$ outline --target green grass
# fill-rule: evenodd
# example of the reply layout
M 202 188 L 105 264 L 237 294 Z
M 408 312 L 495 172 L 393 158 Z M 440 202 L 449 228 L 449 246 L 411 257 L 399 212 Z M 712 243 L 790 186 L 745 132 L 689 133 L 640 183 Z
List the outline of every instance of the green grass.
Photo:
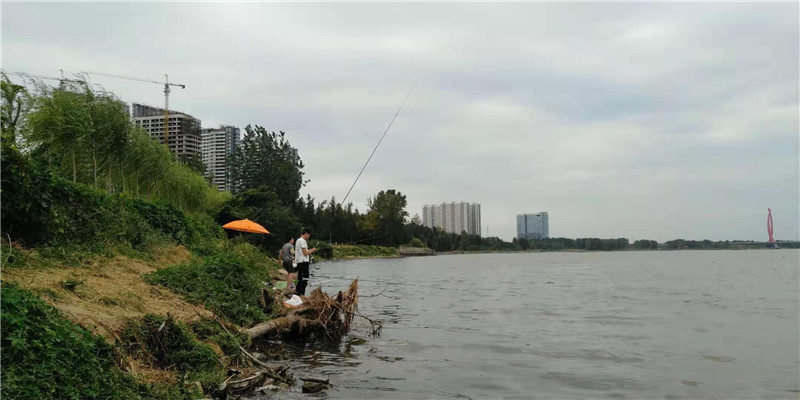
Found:
M 334 253 L 334 258 L 365 257 L 394 257 L 398 255 L 397 249 L 380 246 L 362 245 L 333 245 Z
M 0 393 L 4 399 L 179 399 L 187 398 L 184 391 L 175 385 L 149 385 L 140 383 L 116 367 L 116 349 L 102 338 L 94 335 L 85 329 L 66 320 L 56 309 L 40 300 L 34 295 L 14 285 L 3 282 L 2 287 L 2 338 L 0 342 L 2 369 L 2 386 Z
M 198 341 L 190 329 L 183 323 L 175 320 L 171 317 L 166 317 L 149 314 L 139 320 L 135 320 L 126 327 L 120 336 L 120 344 L 127 353 L 153 366 L 164 369 L 196 372 L 215 371 L 221 367 L 216 354 L 207 344 Z
M 226 355 L 235 358 L 242 356 L 239 346 L 243 348 L 248 348 L 251 342 L 248 335 L 242 332 L 234 333 L 226 331 L 213 319 L 205 318 L 188 325 L 197 338 L 204 341 L 211 341 L 217 344 Z
M 241 244 L 204 258 L 196 258 L 189 262 L 159 270 L 143 276 L 145 280 L 151 283 L 161 285 L 183 296 L 189 301 L 196 304 L 202 304 L 217 315 L 241 326 L 249 326 L 267 319 L 267 315 L 259 308 L 258 300 L 265 282 L 269 279 L 268 268 L 274 268 L 274 264 L 267 261 L 267 257 L 249 244 Z

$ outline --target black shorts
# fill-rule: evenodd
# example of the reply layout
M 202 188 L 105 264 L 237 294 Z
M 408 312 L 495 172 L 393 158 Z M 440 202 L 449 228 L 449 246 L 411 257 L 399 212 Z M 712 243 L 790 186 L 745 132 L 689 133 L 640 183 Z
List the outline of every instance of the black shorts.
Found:
M 293 266 L 293 262 L 291 261 L 283 261 L 283 266 L 289 274 L 290 273 L 295 273 L 295 270 Z

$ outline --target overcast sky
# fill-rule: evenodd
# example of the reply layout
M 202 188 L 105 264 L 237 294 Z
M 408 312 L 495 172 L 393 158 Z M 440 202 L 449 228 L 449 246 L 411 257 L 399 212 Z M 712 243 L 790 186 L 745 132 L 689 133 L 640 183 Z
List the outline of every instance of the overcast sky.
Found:
M 482 205 L 483 233 L 509 240 L 515 236 L 515 214 L 548 210 L 551 237 L 620 237 L 663 240 L 678 238 L 766 240 L 767 207 L 773 210 L 776 239 L 797 239 L 800 235 L 799 72 L 798 3 L 758 4 L 728 3 L 690 4 L 272 4 L 14 4 L 2 3 L 2 68 L 56 77 L 60 72 L 96 71 L 160 80 L 166 72 L 172 81 L 188 85 L 172 92 L 170 108 L 200 117 L 204 126 L 260 124 L 273 131 L 283 130 L 300 153 L 309 183 L 302 191 L 320 199 L 342 199 L 417 76 L 422 74 L 417 86 L 349 198 L 363 212 L 367 199 L 381 190 L 394 188 L 407 195 L 410 215 L 421 214 L 422 205 L 460 200 Z M 126 101 L 163 106 L 162 86 L 95 76 L 94 80 Z

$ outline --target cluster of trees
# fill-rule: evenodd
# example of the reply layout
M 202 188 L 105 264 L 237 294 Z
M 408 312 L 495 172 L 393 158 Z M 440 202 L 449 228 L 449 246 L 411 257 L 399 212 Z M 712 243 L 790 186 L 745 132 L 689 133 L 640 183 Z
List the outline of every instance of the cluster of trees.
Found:
M 41 164 L 53 173 L 74 183 L 81 183 L 113 193 L 123 194 L 129 197 L 165 201 L 187 210 L 203 210 L 217 205 L 225 200 L 225 195 L 215 190 L 203 176 L 173 156 L 167 147 L 154 140 L 144 131 L 132 123 L 126 104 L 105 90 L 96 88 L 83 81 L 62 81 L 58 87 L 53 88 L 35 81 L 28 81 L 28 86 L 12 83 L 6 75 L 2 75 L 2 121 L 3 141 L 12 146 L 18 147 L 36 164 Z
M 523 250 L 531 249 L 554 250 L 572 249 L 589 250 L 600 250 L 604 251 L 625 249 L 629 247 L 629 240 L 625 238 L 610 239 L 588 238 L 580 238 L 576 239 L 566 238 L 524 239 L 526 238 L 516 239 L 512 242 L 519 246 Z
M 677 239 L 673 240 L 667 241 L 664 244 L 664 248 L 672 250 L 695 249 L 729 249 L 733 248 L 731 242 L 727 241 L 718 241 L 704 240 L 700 241 L 694 240 Z
M 658 242 L 654 240 L 636 240 L 633 244 L 633 248 L 636 249 L 640 250 L 649 249 L 658 249 Z

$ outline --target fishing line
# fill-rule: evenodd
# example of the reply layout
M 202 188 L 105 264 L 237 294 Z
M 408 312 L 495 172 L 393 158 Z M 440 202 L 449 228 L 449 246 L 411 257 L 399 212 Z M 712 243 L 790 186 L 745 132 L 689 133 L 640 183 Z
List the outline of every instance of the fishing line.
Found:
M 417 83 L 421 76 L 421 72 L 414 82 L 411 88 L 406 95 L 403 101 L 391 120 L 383 134 L 381 138 L 375 147 L 367 160 L 356 178 L 341 203 L 341 204 L 345 204 L 346 200 L 349 195 L 371 159 L 384 138 L 388 132 L 397 116 L 404 106 L 407 100 Z

